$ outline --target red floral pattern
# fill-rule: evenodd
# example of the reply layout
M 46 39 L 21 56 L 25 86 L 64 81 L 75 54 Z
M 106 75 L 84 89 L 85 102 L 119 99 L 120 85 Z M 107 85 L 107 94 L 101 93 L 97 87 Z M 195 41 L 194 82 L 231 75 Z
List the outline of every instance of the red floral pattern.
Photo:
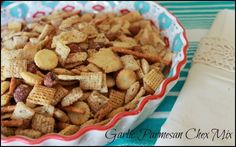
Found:
M 93 9 L 100 12 L 101 11 L 102 11 L 106 8 L 104 6 L 100 5 L 95 5 L 91 8 Z
M 42 16 L 46 14 L 46 12 L 42 11 L 36 11 L 38 12 L 34 13 L 32 17 L 35 18 Z

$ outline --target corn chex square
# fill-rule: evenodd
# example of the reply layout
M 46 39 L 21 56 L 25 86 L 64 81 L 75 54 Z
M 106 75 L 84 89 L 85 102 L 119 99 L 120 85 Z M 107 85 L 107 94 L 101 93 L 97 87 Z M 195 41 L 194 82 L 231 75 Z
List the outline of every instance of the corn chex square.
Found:
M 157 69 L 151 69 L 153 70 L 149 71 L 150 72 L 146 74 L 143 79 L 143 82 L 148 85 L 151 89 L 155 91 L 160 85 L 164 79 L 164 75 L 159 71 L 155 70 Z
M 101 72 L 82 72 L 81 75 L 80 85 L 81 89 L 86 90 L 101 90 L 101 89 L 103 85 L 103 73 Z
M 8 62 L 6 66 L 4 66 L 3 71 L 3 76 L 6 78 L 16 77 L 17 78 L 21 78 L 21 77 L 20 73 L 27 70 L 27 60 L 15 60 L 11 59 L 13 60 L 8 60 Z
M 66 96 L 69 92 L 69 91 L 62 86 L 60 85 L 56 85 L 55 90 L 56 88 L 56 92 L 54 97 L 51 103 L 51 105 L 56 106 L 54 105 L 58 105 L 56 104 L 61 101 L 62 98 Z
M 51 104 L 54 98 L 56 91 L 57 90 L 53 88 L 49 88 L 41 85 L 35 85 L 34 87 L 27 98 L 27 102 L 34 103 L 32 104 L 44 105 L 46 106 Z
M 31 125 L 33 129 L 41 132 L 46 134 L 47 133 L 53 133 L 54 131 L 55 121 L 53 117 L 51 117 L 45 116 L 41 114 L 35 114 L 33 118 L 32 119 L 32 123 Z
M 113 89 L 112 88 L 109 95 L 109 99 L 108 103 L 110 103 L 110 104 L 113 108 L 117 108 L 122 106 L 124 103 L 125 93 L 123 92 L 118 91 Z

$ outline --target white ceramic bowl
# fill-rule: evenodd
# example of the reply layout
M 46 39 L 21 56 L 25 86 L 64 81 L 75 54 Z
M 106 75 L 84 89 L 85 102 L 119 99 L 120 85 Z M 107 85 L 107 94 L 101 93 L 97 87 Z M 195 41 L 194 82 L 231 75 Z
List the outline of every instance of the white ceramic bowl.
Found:
M 120 2 L 116 1 L 66 1 L 52 1 L 30 2 L 24 1 L 26 2 L 16 2 L 11 4 L 5 8 L 1 8 L 1 26 L 11 21 L 24 19 L 29 21 L 33 18 L 48 14 L 55 9 L 61 9 L 66 11 L 77 10 L 84 12 L 91 12 L 95 13 L 104 12 L 109 12 L 126 13 L 130 11 L 137 10 L 147 19 L 151 19 L 154 24 L 161 29 L 161 34 L 165 36 L 165 40 L 166 42 L 174 53 L 171 68 L 167 78 L 162 83 L 160 87 L 156 91 L 155 95 L 143 97 L 136 109 L 132 111 L 117 114 L 109 123 L 104 126 L 89 126 L 82 129 L 72 136 L 65 137 L 55 134 L 51 134 L 45 135 L 37 139 L 29 139 L 25 137 L 16 136 L 6 137 L 2 137 L 1 140 L 2 145 L 104 145 L 110 141 L 110 140 L 105 137 L 105 134 L 108 130 L 115 129 L 120 132 L 120 131 L 125 132 L 129 129 L 133 129 L 146 119 L 158 106 L 168 92 L 176 83 L 180 74 L 181 69 L 183 68 L 186 62 L 186 51 L 188 47 L 188 43 L 184 29 L 177 19 L 163 7 L 151 1 L 124 1 Z

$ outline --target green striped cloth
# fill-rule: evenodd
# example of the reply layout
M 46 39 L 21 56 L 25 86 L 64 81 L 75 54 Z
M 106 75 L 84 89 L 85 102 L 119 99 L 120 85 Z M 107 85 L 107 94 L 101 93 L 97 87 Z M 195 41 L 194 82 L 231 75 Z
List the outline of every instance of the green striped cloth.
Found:
M 152 115 L 136 128 L 133 130 L 135 134 L 141 138 L 135 138 L 131 139 L 126 137 L 122 137 L 117 139 L 113 142 L 106 145 L 113 146 L 119 146 L 123 145 L 128 146 L 128 145 L 139 146 L 150 146 L 155 144 L 157 137 L 154 135 L 143 137 L 144 131 L 147 130 L 152 130 L 152 132 L 158 133 L 160 130 L 173 106 L 174 105 L 179 93 L 183 86 L 189 70 L 191 66 L 192 59 L 197 48 L 199 42 L 195 41 L 189 40 L 190 45 L 187 54 L 187 61 L 186 65 L 180 74 L 180 77 L 175 87 L 174 86 L 160 105 L 155 111 L 153 115 Z M 224 9 L 235 9 L 235 1 L 159 1 L 160 4 L 165 7 L 177 17 L 183 25 L 187 31 L 194 29 L 209 29 L 211 25 L 215 18 L 216 14 L 220 11 Z M 3 2 L 2 5 L 3 7 L 8 5 L 13 2 Z

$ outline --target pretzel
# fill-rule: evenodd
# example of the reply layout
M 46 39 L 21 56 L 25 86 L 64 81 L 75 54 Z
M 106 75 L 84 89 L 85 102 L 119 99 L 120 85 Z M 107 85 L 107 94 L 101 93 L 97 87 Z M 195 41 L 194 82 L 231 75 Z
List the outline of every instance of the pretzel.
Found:
M 9 105 L 11 106 L 7 106 L 1 107 L 1 113 L 12 112 L 14 111 L 16 106 L 14 105 Z
M 133 55 L 140 58 L 144 58 L 149 61 L 152 62 L 160 62 L 166 65 L 169 65 L 170 63 L 171 62 L 161 59 L 158 55 L 152 56 L 154 55 L 145 54 L 138 52 L 130 50 L 124 48 L 112 47 L 112 51 L 120 53 Z
M 12 115 L 12 113 L 4 113 L 6 114 L 1 114 L 1 120 L 8 119 L 10 119 Z
M 19 83 L 19 80 L 14 77 L 12 77 L 10 82 L 9 91 L 8 93 L 11 95 L 13 95 L 13 93 L 15 89 Z
M 63 107 L 63 109 L 69 112 L 72 112 L 80 114 L 84 114 L 86 112 L 82 109 L 81 109 L 71 106 L 66 106 L 68 107 Z
M 1 120 L 1 126 L 6 127 L 19 127 L 23 125 L 24 124 L 24 120 L 22 119 L 18 119 L 16 120 Z

